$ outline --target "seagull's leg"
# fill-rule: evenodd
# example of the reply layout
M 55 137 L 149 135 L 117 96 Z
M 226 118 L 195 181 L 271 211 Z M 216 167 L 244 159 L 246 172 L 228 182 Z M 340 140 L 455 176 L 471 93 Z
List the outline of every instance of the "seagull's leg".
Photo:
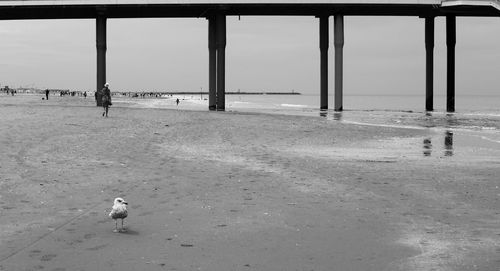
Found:
M 115 228 L 114 232 L 118 232 L 117 226 L 118 222 L 117 224 L 117 219 L 115 219 Z
M 124 228 L 124 224 L 123 226 L 124 222 L 124 219 L 121 219 L 121 229 L 122 231 L 126 231 Z

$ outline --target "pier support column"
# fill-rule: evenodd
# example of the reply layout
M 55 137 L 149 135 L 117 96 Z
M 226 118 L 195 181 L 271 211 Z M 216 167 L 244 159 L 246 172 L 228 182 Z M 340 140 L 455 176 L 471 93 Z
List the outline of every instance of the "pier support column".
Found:
M 320 42 L 319 40 L 320 46 L 320 109 L 324 110 L 328 109 L 328 60 L 329 38 L 329 16 L 319 16 L 320 28 Z
M 209 58 L 209 110 L 213 111 L 217 109 L 216 103 L 217 79 L 217 57 L 216 34 L 216 18 L 212 16 L 208 18 L 208 36 Z
M 103 15 L 98 15 L 96 19 L 96 36 L 97 58 L 97 75 L 96 94 L 95 99 L 96 97 L 96 102 L 97 106 L 102 106 L 102 97 L 103 96 L 99 95 L 100 91 L 104 86 L 106 82 L 106 52 L 107 48 L 106 35 L 106 30 L 107 18 Z
M 433 55 L 434 45 L 434 17 L 425 17 L 425 37 L 426 59 L 426 111 L 434 111 L 433 100 L 433 71 L 434 59 Z
M 334 15 L 334 38 L 335 60 L 335 100 L 334 111 L 343 111 L 343 57 L 344 35 L 344 19 L 343 15 Z
M 448 15 L 446 18 L 446 33 L 447 55 L 447 112 L 455 112 L 455 56 L 456 34 L 456 17 L 452 15 Z
M 222 14 L 218 14 L 216 17 L 216 35 L 217 57 L 217 102 L 217 111 L 225 111 L 225 59 L 226 37 L 226 16 Z

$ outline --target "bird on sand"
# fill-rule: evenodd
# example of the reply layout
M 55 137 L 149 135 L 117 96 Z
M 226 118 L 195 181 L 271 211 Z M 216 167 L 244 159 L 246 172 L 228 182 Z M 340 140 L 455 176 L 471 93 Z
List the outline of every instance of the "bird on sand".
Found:
M 110 217 L 115 220 L 115 228 L 114 232 L 124 232 L 125 230 L 123 225 L 123 221 L 128 215 L 127 207 L 128 203 L 122 198 L 116 198 L 115 197 L 114 204 L 110 213 L 109 214 Z M 118 226 L 118 219 L 121 219 L 121 228 L 122 229 L 118 230 L 117 224 Z

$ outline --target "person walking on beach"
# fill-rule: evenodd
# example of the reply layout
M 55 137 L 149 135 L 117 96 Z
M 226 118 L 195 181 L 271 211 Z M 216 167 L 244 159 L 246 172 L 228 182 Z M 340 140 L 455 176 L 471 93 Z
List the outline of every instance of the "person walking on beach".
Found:
M 111 98 L 111 94 L 108 83 L 106 83 L 101 91 L 102 93 L 102 103 L 104 111 L 102 115 L 103 116 L 108 117 L 108 114 L 109 106 L 112 105 Z
M 180 101 L 179 100 L 177 97 L 176 102 L 177 106 L 178 106 Z
M 46 97 L 46 100 L 50 99 L 49 98 L 49 89 L 46 89 L 45 93 Z

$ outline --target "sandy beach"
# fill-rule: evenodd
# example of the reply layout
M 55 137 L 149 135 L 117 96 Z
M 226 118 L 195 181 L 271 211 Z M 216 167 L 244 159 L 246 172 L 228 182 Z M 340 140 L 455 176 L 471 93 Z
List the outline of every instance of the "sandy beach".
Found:
M 103 118 L 92 98 L 68 97 L 52 97 L 46 102 L 39 96 L 0 96 L 0 270 L 121 270 L 351 270 L 355 271 L 374 270 L 485 270 L 498 271 L 500 264 L 500 150 L 456 132 L 453 147 L 446 143 L 446 135 L 432 130 L 346 124 L 326 118 L 264 114 L 167 109 L 147 109 L 111 106 L 109 118 Z M 122 197 L 129 202 L 129 216 L 125 221 L 126 233 L 113 233 L 115 223 L 108 216 L 115 197 Z

